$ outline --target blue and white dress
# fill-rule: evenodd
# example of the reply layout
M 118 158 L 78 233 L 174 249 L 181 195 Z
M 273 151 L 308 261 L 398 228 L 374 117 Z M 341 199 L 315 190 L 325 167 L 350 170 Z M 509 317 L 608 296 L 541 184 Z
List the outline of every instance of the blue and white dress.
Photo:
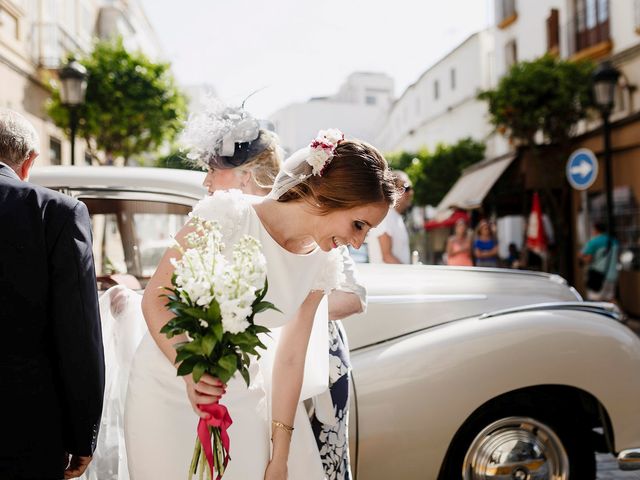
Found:
M 348 428 L 349 406 L 349 387 L 351 366 L 346 333 L 340 321 L 329 321 L 329 389 L 324 396 L 316 397 L 312 405 L 308 408 L 311 425 L 316 441 L 327 480 L 351 480 Z M 343 268 L 344 278 L 339 290 L 355 294 L 359 297 L 363 312 L 366 308 L 366 290 L 357 282 L 354 263 L 345 247 L 342 252 L 343 256 Z M 333 411 L 332 415 L 323 414 L 321 404 Z

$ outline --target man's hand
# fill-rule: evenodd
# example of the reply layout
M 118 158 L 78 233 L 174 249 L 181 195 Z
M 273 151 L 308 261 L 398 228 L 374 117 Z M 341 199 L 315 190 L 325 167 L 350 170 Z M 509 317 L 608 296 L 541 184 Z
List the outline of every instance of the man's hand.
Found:
M 85 471 L 93 458 L 90 456 L 83 456 L 71 455 L 67 453 L 65 455 L 65 459 L 72 458 L 65 469 L 64 474 L 64 479 L 71 479 L 80 477 Z

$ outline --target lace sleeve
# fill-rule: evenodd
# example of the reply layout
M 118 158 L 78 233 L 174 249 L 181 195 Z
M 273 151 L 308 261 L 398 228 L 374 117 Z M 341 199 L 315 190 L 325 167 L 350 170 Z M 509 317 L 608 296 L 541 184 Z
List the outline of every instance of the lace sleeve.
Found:
M 345 282 L 344 266 L 342 254 L 340 249 L 333 249 L 326 255 L 326 259 L 324 263 L 320 268 L 311 289 L 313 291 L 322 291 L 328 295 L 332 290 L 339 289 Z

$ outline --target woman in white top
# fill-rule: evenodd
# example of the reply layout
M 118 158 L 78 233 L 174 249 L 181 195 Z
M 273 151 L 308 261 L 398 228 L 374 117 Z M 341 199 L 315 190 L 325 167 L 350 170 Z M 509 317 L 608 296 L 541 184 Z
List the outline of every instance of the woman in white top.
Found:
M 150 332 L 136 352 L 132 366 L 125 410 L 125 431 L 130 472 L 133 480 L 152 478 L 156 480 L 181 478 L 187 470 L 191 456 L 197 420 L 192 411 L 202 417 L 207 415 L 197 406 L 222 399 L 234 421 L 229 430 L 231 441 L 231 460 L 224 478 L 228 480 L 277 479 L 323 479 L 324 475 L 308 420 L 300 421 L 301 400 L 325 391 L 328 374 L 327 335 L 327 309 L 323 297 L 341 282 L 339 246 L 351 244 L 359 248 L 369 229 L 380 223 L 395 200 L 396 189 L 384 158 L 373 148 L 361 142 L 341 140 L 332 132 L 293 155 L 284 165 L 269 196 L 265 198 L 243 196 L 240 192 L 218 192 L 200 202 L 194 209 L 194 215 L 219 222 L 228 251 L 244 233 L 255 237 L 261 242 L 266 261 L 270 288 L 267 298 L 283 312 L 269 311 L 257 314 L 255 321 L 272 329 L 279 341 L 267 350 L 260 361 L 251 365 L 251 384 L 248 389 L 241 379 L 232 378 L 226 385 L 207 375 L 196 384 L 191 377 L 176 377 L 174 343 L 186 340 L 179 337 L 169 340 L 158 331 L 171 317 L 158 293 L 160 288 L 169 285 L 173 269 L 170 260 L 179 254 L 174 250 L 167 251 L 146 289 L 142 307 Z M 188 224 L 176 237 L 180 242 L 191 228 Z M 233 141 L 235 148 L 242 150 L 244 142 Z M 220 144 L 222 152 L 228 141 L 224 137 Z M 292 435 L 283 425 L 295 428 Z

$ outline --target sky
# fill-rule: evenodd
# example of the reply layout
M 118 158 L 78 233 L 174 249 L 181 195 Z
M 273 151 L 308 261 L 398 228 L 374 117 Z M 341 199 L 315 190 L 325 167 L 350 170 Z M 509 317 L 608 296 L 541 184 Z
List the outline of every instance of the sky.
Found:
M 356 71 L 383 72 L 395 80 L 395 93 L 397 97 L 428 68 L 473 33 L 487 27 L 491 17 L 491 0 L 327 0 L 315 2 L 298 0 L 141 0 L 144 9 L 159 38 L 165 60 L 171 62 L 173 71 L 180 85 L 210 84 L 222 100 L 232 105 L 239 105 L 252 91 L 261 90 L 247 101 L 246 108 L 259 118 L 264 118 L 290 103 L 305 101 L 312 97 L 330 95 L 336 92 L 349 74 Z

